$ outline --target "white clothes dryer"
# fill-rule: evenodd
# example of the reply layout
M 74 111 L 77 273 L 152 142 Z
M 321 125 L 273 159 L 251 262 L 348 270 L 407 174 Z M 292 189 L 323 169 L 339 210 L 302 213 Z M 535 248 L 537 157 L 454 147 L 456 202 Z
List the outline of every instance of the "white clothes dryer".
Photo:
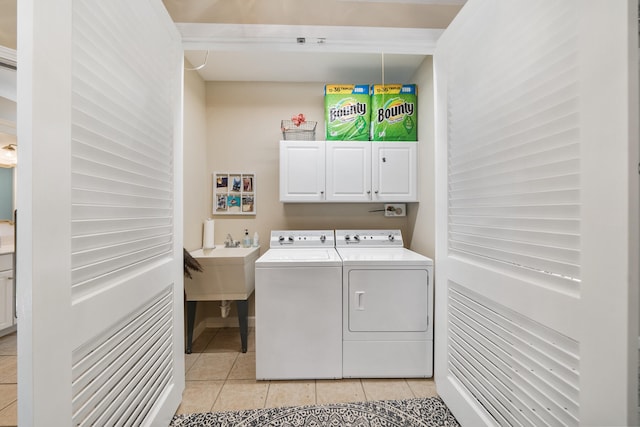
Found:
M 336 248 L 343 262 L 343 378 L 379 378 L 433 377 L 433 260 L 405 248 L 400 230 L 336 230 Z
M 256 376 L 257 380 L 278 379 L 307 379 L 342 378 L 342 262 L 335 249 L 334 230 L 292 231 L 271 231 L 270 249 L 255 262 Z

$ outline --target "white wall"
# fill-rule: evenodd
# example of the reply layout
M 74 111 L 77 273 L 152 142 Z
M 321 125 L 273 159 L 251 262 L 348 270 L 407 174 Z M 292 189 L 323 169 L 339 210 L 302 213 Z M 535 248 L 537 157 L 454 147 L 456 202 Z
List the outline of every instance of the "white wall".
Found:
M 209 172 L 256 172 L 256 216 L 231 216 L 215 215 L 216 225 L 216 242 L 222 242 L 227 233 L 231 233 L 238 240 L 246 227 L 252 236 L 254 231 L 258 231 L 263 243 L 262 250 L 266 249 L 270 232 L 274 229 L 318 229 L 382 227 L 401 228 L 407 235 L 408 223 L 407 218 L 384 218 L 382 212 L 370 213 L 371 209 L 382 208 L 382 204 L 284 204 L 279 201 L 279 142 L 282 138 L 280 121 L 303 112 L 308 120 L 318 121 L 316 139 L 324 139 L 324 85 L 316 83 L 249 83 L 207 82 L 208 163 Z M 210 175 L 206 183 L 209 203 L 212 203 L 212 183 Z
M 255 230 L 260 234 L 262 254 L 268 249 L 268 240 L 271 230 L 284 229 L 393 228 L 401 228 L 407 246 L 432 258 L 434 253 L 433 174 L 433 98 L 431 58 L 427 58 L 414 78 L 418 86 L 419 116 L 418 120 L 419 150 L 419 191 L 421 203 L 408 204 L 408 217 L 385 218 L 382 212 L 368 212 L 383 207 L 382 203 L 350 204 L 284 204 L 279 201 L 279 142 L 282 138 L 280 121 L 302 112 L 310 120 L 318 121 L 316 139 L 324 140 L 324 83 L 215 82 L 202 82 L 187 73 L 185 87 L 185 246 L 190 250 L 201 246 L 202 221 L 209 216 L 215 218 L 215 243 L 222 244 L 228 232 L 236 239 L 240 239 L 246 227 L 252 237 Z M 212 172 L 248 172 L 256 174 L 256 216 L 234 216 L 212 215 Z M 213 316 L 219 317 L 218 302 L 198 304 L 197 324 Z M 254 312 L 254 304 L 251 298 L 249 312 L 251 317 Z M 203 102 L 201 89 L 207 94 Z M 206 122 L 206 131 L 202 130 L 202 122 Z M 233 306 L 231 316 L 236 312 Z
M 206 116 L 205 83 L 196 72 L 185 71 L 184 84 L 184 146 L 183 150 L 184 162 L 184 246 L 188 251 L 200 248 L 202 244 L 202 224 L 210 215 L 207 187 L 202 183 L 206 183 L 209 175 L 207 164 L 207 134 Z M 190 68 L 190 63 L 185 65 Z
M 435 154 L 434 116 L 433 65 L 432 57 L 430 56 L 425 59 L 413 78 L 419 89 L 418 102 L 418 120 L 419 124 L 418 135 L 419 140 L 418 155 L 418 187 L 420 203 L 416 205 L 414 209 L 409 210 L 409 221 L 412 228 L 411 243 L 411 249 L 433 259 L 435 255 L 435 173 L 434 152 Z

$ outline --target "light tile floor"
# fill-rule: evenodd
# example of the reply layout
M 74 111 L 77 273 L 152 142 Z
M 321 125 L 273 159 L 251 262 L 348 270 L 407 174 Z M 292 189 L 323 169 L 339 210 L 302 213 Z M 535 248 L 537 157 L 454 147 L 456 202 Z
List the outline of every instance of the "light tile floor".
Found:
M 318 404 L 436 396 L 435 383 L 430 379 L 360 379 L 280 381 L 256 381 L 255 376 L 255 339 L 254 330 L 250 328 L 247 353 L 240 353 L 240 337 L 238 328 L 206 329 L 193 343 L 192 354 L 185 355 L 186 385 L 182 403 L 176 413 L 184 413 L 238 410 L 285 406 Z
M 210 329 L 205 330 L 194 342 L 192 354 L 185 355 L 186 385 L 182 402 L 176 413 L 185 413 L 250 409 L 285 406 L 319 404 L 360 401 L 436 396 L 435 383 L 430 379 L 361 379 L 290 381 L 255 381 L 255 337 L 253 328 L 249 330 L 248 353 L 240 353 L 240 331 L 236 328 Z M 0 338 L 0 426 L 17 426 L 17 343 L 16 332 Z
M 17 337 L 15 332 L 0 338 L 0 426 L 17 426 Z

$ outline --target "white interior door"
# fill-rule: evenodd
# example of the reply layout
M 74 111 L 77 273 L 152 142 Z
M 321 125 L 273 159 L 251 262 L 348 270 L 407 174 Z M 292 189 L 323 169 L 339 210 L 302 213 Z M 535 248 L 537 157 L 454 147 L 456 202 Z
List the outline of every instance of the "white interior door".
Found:
M 438 391 L 463 425 L 637 425 L 638 365 L 638 170 L 637 1 L 520 1 L 470 0 L 441 38 L 435 55 L 437 144 L 436 237 L 436 379 Z
M 18 209 L 20 216 L 17 259 L 19 332 L 18 337 L 19 425 L 43 425 L 167 425 L 179 403 L 184 386 L 183 329 L 181 158 L 182 50 L 180 38 L 160 0 L 127 1 L 50 0 L 26 0 L 18 4 L 18 130 L 20 150 Z

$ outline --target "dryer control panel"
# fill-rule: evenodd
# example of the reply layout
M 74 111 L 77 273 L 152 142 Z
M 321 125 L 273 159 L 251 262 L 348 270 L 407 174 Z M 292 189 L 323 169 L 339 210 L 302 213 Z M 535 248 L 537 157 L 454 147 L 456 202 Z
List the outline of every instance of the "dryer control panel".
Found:
M 402 235 L 400 229 L 394 229 L 390 230 L 335 230 L 336 247 L 369 247 L 373 248 L 380 247 L 404 247 Z
M 289 247 L 293 248 L 310 247 L 335 247 L 334 230 L 271 230 L 270 248 L 285 248 Z

